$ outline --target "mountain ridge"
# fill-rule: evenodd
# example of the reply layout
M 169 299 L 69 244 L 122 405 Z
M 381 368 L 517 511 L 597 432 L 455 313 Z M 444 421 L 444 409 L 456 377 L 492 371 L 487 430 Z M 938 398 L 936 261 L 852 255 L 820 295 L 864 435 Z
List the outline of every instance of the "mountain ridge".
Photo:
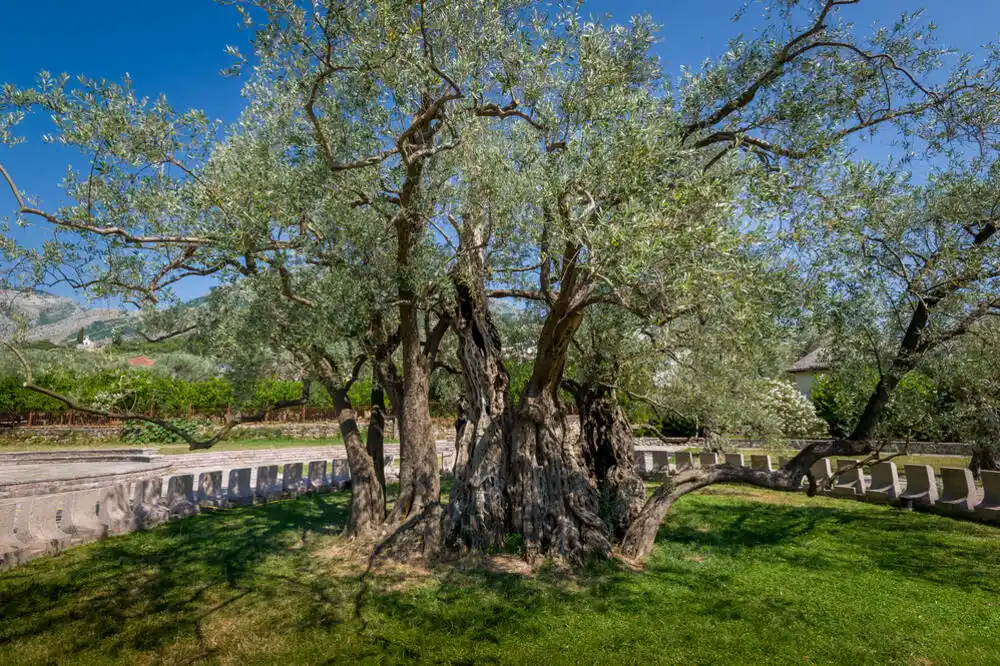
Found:
M 27 327 L 25 338 L 28 342 L 47 341 L 57 344 L 73 342 L 81 328 L 88 337 L 95 341 L 111 338 L 115 328 L 128 326 L 134 315 L 121 309 L 107 308 L 90 308 L 79 305 L 69 298 L 34 289 L 26 290 L 0 289 L 0 331 L 6 334 L 14 333 L 21 319 Z

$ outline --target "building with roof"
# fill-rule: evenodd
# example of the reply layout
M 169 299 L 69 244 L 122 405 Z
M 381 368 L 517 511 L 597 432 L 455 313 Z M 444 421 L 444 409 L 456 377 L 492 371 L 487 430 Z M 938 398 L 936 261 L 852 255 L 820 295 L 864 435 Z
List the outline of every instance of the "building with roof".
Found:
M 149 367 L 155 364 L 155 361 L 143 355 L 141 355 L 134 358 L 128 359 L 128 365 L 136 367 Z
M 829 351 L 823 347 L 818 347 L 796 361 L 786 372 L 792 376 L 798 391 L 809 398 L 811 392 L 812 384 L 819 375 L 829 370 Z

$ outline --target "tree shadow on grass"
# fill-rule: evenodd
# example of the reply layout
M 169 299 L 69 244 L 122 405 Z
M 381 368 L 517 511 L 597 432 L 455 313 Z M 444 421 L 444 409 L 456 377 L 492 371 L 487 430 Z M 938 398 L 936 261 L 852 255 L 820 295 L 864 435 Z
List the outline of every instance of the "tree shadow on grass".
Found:
M 689 645 L 706 623 L 734 623 L 751 628 L 759 612 L 801 626 L 815 621 L 795 598 L 746 591 L 739 569 L 774 563 L 850 581 L 861 566 L 958 588 L 1000 592 L 995 574 L 1000 558 L 988 527 L 844 502 L 840 504 L 784 505 L 743 498 L 735 492 L 692 495 L 682 500 L 661 529 L 657 551 L 644 571 L 632 571 L 612 561 L 593 562 L 573 573 L 551 567 L 526 576 L 474 566 L 442 566 L 398 585 L 383 580 L 358 596 L 359 577 L 339 571 L 329 556 L 309 546 L 319 538 L 339 532 L 346 520 L 349 497 L 341 493 L 211 513 L 164 525 L 145 533 L 106 540 L 0 575 L 0 656 L 17 641 L 59 645 L 60 654 L 82 658 L 133 650 L 150 656 L 188 654 L 190 659 L 212 659 L 217 641 L 202 638 L 206 622 L 216 615 L 277 619 L 260 639 L 259 659 L 277 658 L 278 647 L 267 643 L 280 634 L 297 645 L 312 636 L 320 643 L 308 661 L 372 658 L 390 662 L 424 659 L 454 663 L 503 660 L 508 649 L 522 645 L 548 646 L 567 639 L 563 629 L 583 617 L 588 631 L 607 631 L 607 649 L 635 662 L 650 659 L 650 640 L 672 646 Z M 701 560 L 721 555 L 714 565 Z
M 813 571 L 833 571 L 856 572 L 860 567 L 875 568 L 910 578 L 963 589 L 976 588 L 1000 595 L 1000 578 L 994 574 L 1000 567 L 1000 529 L 991 526 L 836 499 L 839 506 L 817 503 L 813 505 L 782 505 L 728 498 L 721 492 L 679 504 L 679 511 L 665 520 L 657 541 L 683 544 L 735 556 L 755 548 L 768 548 L 768 558 Z
M 212 613 L 242 600 L 259 586 L 268 574 L 267 563 L 276 553 L 293 559 L 305 557 L 305 550 L 294 550 L 305 538 L 338 532 L 346 522 L 348 497 L 341 495 L 310 495 L 295 501 L 285 501 L 237 509 L 205 512 L 195 517 L 174 521 L 139 534 L 117 537 L 68 551 L 56 557 L 39 560 L 0 576 L 0 617 L 6 619 L 0 629 L 0 646 L 61 628 L 73 645 L 63 645 L 64 654 L 90 649 L 96 641 L 109 650 L 131 649 L 150 651 L 170 643 L 183 633 L 199 635 L 201 622 Z M 129 626 L 138 621 L 142 629 Z

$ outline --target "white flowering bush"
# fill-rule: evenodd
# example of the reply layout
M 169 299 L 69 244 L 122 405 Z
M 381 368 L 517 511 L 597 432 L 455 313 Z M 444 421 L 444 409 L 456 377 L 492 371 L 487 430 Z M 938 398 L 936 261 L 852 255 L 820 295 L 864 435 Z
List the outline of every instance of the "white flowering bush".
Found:
M 758 403 L 768 423 L 785 437 L 825 437 L 829 435 L 827 424 L 816 413 L 813 403 L 790 382 L 776 379 L 761 381 L 761 391 Z

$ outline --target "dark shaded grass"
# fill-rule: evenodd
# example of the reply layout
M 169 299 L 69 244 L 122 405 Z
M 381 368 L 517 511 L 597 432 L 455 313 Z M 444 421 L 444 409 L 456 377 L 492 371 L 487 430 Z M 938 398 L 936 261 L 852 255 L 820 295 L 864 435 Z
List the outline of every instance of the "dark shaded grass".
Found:
M 360 573 L 363 563 L 337 535 L 346 518 L 347 495 L 341 493 L 208 514 L 80 548 L 0 575 L 0 663 L 402 663 L 788 663 L 1000 664 L 1000 531 L 986 526 L 844 501 L 786 495 L 742 487 L 722 486 L 683 499 L 661 530 L 658 546 L 644 571 L 631 571 L 612 562 L 595 562 L 573 575 L 549 566 L 529 576 L 494 572 L 468 563 L 430 571 L 384 572 L 362 588 Z

